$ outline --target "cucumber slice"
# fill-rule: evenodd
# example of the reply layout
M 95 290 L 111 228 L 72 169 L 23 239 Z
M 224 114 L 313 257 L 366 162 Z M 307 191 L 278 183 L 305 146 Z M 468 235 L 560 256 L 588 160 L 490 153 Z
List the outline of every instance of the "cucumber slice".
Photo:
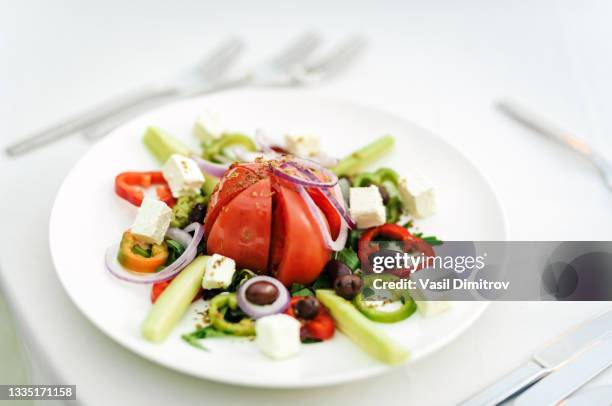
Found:
M 179 274 L 168 286 L 153 305 L 150 310 L 141 327 L 141 332 L 144 338 L 155 343 L 164 340 L 173 328 L 183 316 L 198 293 L 200 288 L 209 256 L 199 256 L 184 269 Z
M 398 364 L 407 360 L 410 352 L 383 332 L 377 325 L 362 314 L 352 303 L 337 295 L 331 290 L 316 290 L 315 294 L 322 304 L 325 305 L 333 317 L 339 330 L 360 347 L 375 358 L 387 364 Z
M 190 149 L 180 141 L 159 128 L 155 127 L 149 127 L 146 131 L 143 137 L 143 141 L 148 150 L 150 151 L 161 164 L 165 163 L 172 154 L 179 154 L 188 157 L 191 153 Z

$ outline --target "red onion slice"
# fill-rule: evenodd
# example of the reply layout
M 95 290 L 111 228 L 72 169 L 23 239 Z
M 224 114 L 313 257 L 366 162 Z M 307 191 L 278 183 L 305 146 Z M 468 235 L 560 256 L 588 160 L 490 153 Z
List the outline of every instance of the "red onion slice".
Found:
M 284 312 L 288 307 L 290 300 L 290 294 L 286 287 L 278 280 L 269 276 L 255 276 L 244 283 L 240 286 L 237 292 L 237 299 L 240 309 L 245 313 L 254 319 L 256 319 L 270 315 Z M 274 285 L 278 290 L 279 294 L 276 300 L 272 303 L 268 305 L 258 305 L 248 301 L 246 294 L 247 289 L 253 284 L 259 282 L 268 282 Z
M 348 212 L 345 208 L 343 196 L 337 181 L 333 189 L 336 196 L 335 198 L 329 190 L 321 188 L 321 191 L 334 207 L 338 213 L 346 223 L 350 229 L 356 229 L 356 224 Z M 294 167 L 306 176 L 313 180 L 318 178 L 316 176 L 306 169 L 297 164 L 293 162 L 289 162 L 288 164 Z
M 196 162 L 202 171 L 207 174 L 217 177 L 222 177 L 227 170 L 231 164 L 223 164 L 215 163 L 205 160 L 198 156 L 193 154 L 189 157 Z
M 139 273 L 126 270 L 117 260 L 117 255 L 119 247 L 119 243 L 111 245 L 107 250 L 105 257 L 106 266 L 110 273 L 119 279 L 134 283 L 147 284 L 161 282 L 172 278 L 182 270 L 186 266 L 193 261 L 197 253 L 198 245 L 202 239 L 204 234 L 204 229 L 202 225 L 198 223 L 193 223 L 186 227 L 184 231 L 189 232 L 194 231 L 194 235 L 183 253 L 172 263 L 159 272 L 155 273 Z
M 334 187 L 338 180 L 336 176 L 329 181 L 322 181 L 317 177 L 313 174 L 308 173 L 313 177 L 308 176 L 306 177 L 300 176 L 303 175 L 301 170 L 295 168 L 290 161 L 289 163 L 284 163 L 279 166 L 273 166 L 272 168 L 275 175 L 292 183 L 295 184 L 304 186 L 322 188 L 320 189 Z M 295 175 L 290 173 L 287 169 L 291 167 L 299 172 L 301 175 Z
M 341 221 L 341 226 L 339 234 L 336 240 L 332 240 L 331 234 L 326 220 L 316 204 L 303 186 L 298 185 L 297 188 L 300 195 L 304 200 L 316 220 L 325 242 L 326 246 L 333 251 L 339 251 L 343 249 L 346 243 L 348 236 L 348 226 L 345 221 Z
M 169 228 L 166 233 L 166 237 L 167 237 L 180 243 L 183 247 L 187 247 L 191 241 L 192 240 L 192 236 L 187 232 L 186 231 L 179 228 Z

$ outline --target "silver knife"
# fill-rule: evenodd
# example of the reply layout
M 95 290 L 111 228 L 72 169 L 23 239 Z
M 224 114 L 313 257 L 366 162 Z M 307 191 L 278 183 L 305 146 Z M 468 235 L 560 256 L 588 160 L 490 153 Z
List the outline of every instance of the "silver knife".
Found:
M 542 379 L 518 397 L 512 404 L 514 406 L 554 406 L 567 397 L 611 365 L 612 365 L 612 335 L 607 335 L 558 370 Z
M 544 118 L 518 103 L 510 100 L 502 100 L 497 103 L 498 110 L 513 119 L 536 132 L 564 144 L 580 154 L 592 162 L 599 171 L 607 187 L 612 190 L 612 164 L 601 154 L 583 140 L 565 131 L 558 129 Z
M 510 373 L 479 393 L 460 404 L 462 406 L 494 406 L 521 390 L 543 378 L 572 359 L 582 351 L 597 343 L 597 340 L 612 331 L 612 309 L 577 326 L 551 341 L 535 352 L 530 361 Z

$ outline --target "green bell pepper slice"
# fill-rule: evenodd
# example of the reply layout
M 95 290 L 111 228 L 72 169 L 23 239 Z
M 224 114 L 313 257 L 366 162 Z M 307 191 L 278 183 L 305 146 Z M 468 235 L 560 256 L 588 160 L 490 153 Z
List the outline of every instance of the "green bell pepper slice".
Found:
M 417 307 L 415 301 L 407 295 L 398 300 L 403 304 L 398 309 L 390 311 L 380 310 L 373 306 L 369 305 L 364 298 L 362 293 L 360 293 L 352 300 L 357 309 L 368 318 L 374 321 L 384 323 L 395 323 L 406 319 L 412 315 L 416 311 Z
M 225 314 L 228 308 L 230 308 L 234 310 L 238 308 L 236 293 L 231 293 L 229 294 L 223 294 L 215 296 L 210 302 L 209 309 L 209 315 L 212 326 L 217 330 L 229 334 L 239 336 L 255 336 L 255 322 L 249 318 L 244 318 L 236 323 L 225 320 Z

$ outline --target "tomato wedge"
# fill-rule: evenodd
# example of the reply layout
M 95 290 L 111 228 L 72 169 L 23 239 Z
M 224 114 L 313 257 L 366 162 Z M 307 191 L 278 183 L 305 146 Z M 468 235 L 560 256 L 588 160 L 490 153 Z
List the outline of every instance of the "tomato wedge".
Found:
M 314 189 L 314 188 L 307 191 L 315 203 L 324 214 L 329 226 L 331 235 L 333 240 L 335 240 L 340 232 L 341 226 L 341 221 L 342 221 L 340 216 L 332 204 L 320 189 Z
M 277 190 L 278 194 L 277 199 L 279 203 L 276 209 L 279 213 L 275 219 L 283 223 L 284 234 L 282 250 L 277 249 L 272 251 L 282 251 L 277 268 L 272 270 L 273 275 L 288 287 L 293 283 L 308 284 L 314 281 L 319 275 L 331 256 L 331 252 L 325 245 L 319 228 L 306 203 L 294 189 L 282 185 Z
M 217 185 L 210 199 L 205 220 L 205 235 L 209 235 L 221 209 L 238 194 L 250 186 L 258 182 L 261 178 L 258 172 L 247 166 L 232 166 L 227 172 Z
M 223 206 L 218 215 L 207 240 L 207 250 L 211 253 L 217 253 L 234 259 L 239 267 L 246 268 L 256 271 L 263 271 L 267 269 L 270 240 L 270 235 L 272 208 L 272 194 L 269 177 L 250 186 L 237 194 L 230 202 Z

